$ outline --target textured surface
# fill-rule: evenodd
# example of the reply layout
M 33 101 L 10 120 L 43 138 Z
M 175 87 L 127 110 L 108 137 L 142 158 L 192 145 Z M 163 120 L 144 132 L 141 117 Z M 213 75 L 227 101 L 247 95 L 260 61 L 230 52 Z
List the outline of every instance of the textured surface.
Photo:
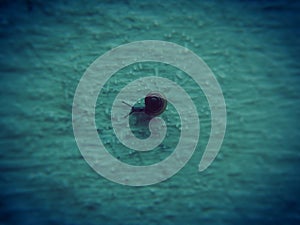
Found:
M 196 3 L 192 1 L 167 1 L 163 4 L 158 1 L 56 1 L 0 1 L 0 76 L 1 81 L 0 182 L 0 224 L 182 224 L 300 224 L 300 170 L 299 120 L 300 112 L 299 23 L 300 5 L 293 2 L 255 2 L 241 3 L 237 1 Z M 201 91 L 182 73 L 163 65 L 134 65 L 119 72 L 105 87 L 99 99 L 96 122 L 101 130 L 99 135 L 114 155 L 126 162 L 139 165 L 156 162 L 167 156 L 178 139 L 177 118 L 170 106 L 169 113 L 175 117 L 168 121 L 170 135 L 161 149 L 147 155 L 124 151 L 119 147 L 111 130 L 108 107 L 112 102 L 119 89 L 132 79 L 148 74 L 172 78 L 188 91 L 198 106 L 201 122 L 201 135 L 196 154 L 180 172 L 169 180 L 153 186 L 136 188 L 118 185 L 107 180 L 96 174 L 81 157 L 72 132 L 71 111 L 73 96 L 77 85 L 84 71 L 96 58 L 110 49 L 124 43 L 147 39 L 154 39 L 174 42 L 187 47 L 203 58 L 215 74 L 223 90 L 228 112 L 228 123 L 226 136 L 220 153 L 212 165 L 202 173 L 198 173 L 197 167 L 208 139 L 210 127 L 210 118 L 207 103 Z

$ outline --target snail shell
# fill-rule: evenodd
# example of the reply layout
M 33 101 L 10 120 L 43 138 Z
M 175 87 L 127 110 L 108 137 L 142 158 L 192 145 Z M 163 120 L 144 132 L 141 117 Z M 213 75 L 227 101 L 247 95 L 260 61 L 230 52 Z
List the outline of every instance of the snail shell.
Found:
M 157 116 L 164 112 L 164 109 L 165 111 L 167 105 L 167 101 L 165 97 L 158 93 L 152 92 L 153 93 L 149 93 L 145 98 L 145 113 L 150 116 Z

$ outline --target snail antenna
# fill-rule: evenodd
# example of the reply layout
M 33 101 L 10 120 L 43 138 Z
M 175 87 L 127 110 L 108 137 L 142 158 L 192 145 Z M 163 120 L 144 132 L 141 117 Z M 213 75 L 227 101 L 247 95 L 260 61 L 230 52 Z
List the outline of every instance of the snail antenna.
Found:
M 133 106 L 128 103 L 124 101 L 121 102 L 130 107 L 131 107 L 131 111 L 126 115 L 123 117 L 126 118 L 131 114 L 132 114 L 133 111 L 132 110 Z
M 133 106 L 128 103 L 124 101 L 121 102 L 132 108 Z

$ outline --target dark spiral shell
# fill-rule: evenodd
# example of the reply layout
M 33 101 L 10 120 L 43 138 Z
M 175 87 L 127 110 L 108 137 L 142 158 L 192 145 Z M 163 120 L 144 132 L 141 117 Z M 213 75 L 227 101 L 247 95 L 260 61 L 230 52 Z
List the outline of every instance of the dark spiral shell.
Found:
M 157 116 L 164 112 L 164 109 L 165 111 L 167 105 L 167 101 L 166 98 L 161 95 L 162 94 L 151 92 L 153 93 L 149 93 L 145 98 L 145 113 L 150 116 Z

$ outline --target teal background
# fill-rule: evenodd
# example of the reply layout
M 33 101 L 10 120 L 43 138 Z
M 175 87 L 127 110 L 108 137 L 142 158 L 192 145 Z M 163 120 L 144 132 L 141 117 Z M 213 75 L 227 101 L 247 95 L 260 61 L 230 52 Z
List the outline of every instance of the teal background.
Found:
M 2 1 L 0 3 L 0 101 L 1 105 L 0 156 L 0 224 L 57 224 L 62 225 L 125 224 L 300 224 L 300 181 L 299 174 L 300 164 L 299 125 L 300 107 L 299 26 L 300 4 L 296 1 L 163 1 L 32 1 Z M 71 113 L 73 97 L 78 83 L 86 68 L 98 57 L 113 48 L 129 42 L 148 39 L 169 41 L 187 47 L 201 57 L 210 67 L 221 85 L 227 106 L 227 131 L 220 153 L 210 167 L 202 173 L 197 172 L 199 162 L 208 140 L 210 128 L 210 114 L 206 99 L 200 89 L 183 73 L 163 65 L 135 65 L 118 72 L 112 80 L 112 85 L 107 84 L 98 99 L 96 123 L 100 130 L 99 136 L 114 155 L 127 162 L 134 164 L 145 164 L 161 160 L 171 152 L 178 139 L 176 111 L 170 106 L 164 115 L 168 120 L 169 137 L 162 146 L 149 155 L 138 154 L 124 149 L 115 140 L 109 120 L 109 106 L 120 89 L 132 78 L 156 74 L 172 79 L 185 88 L 197 105 L 201 122 L 201 134 L 196 153 L 184 168 L 167 181 L 148 187 L 129 187 L 113 183 L 95 173 L 83 159 L 76 144 L 72 129 Z M 132 117 L 133 129 L 148 131 L 135 125 Z

